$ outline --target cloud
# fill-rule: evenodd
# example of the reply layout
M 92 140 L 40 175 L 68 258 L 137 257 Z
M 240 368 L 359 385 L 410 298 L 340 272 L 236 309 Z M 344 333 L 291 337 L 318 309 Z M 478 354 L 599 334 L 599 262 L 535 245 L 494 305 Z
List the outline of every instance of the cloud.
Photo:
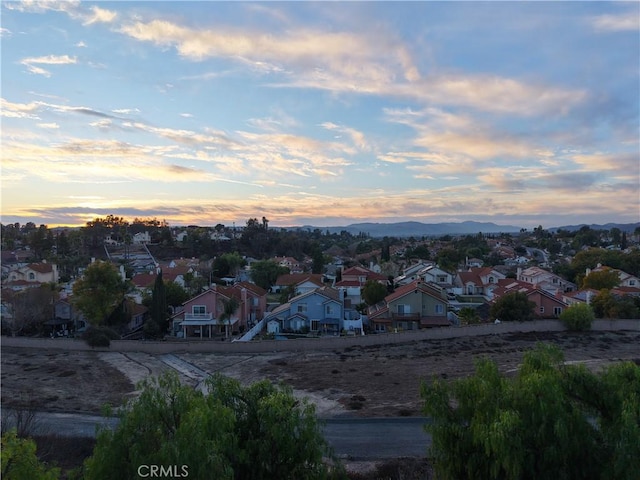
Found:
M 0 38 L 7 38 L 12 36 L 12 32 L 8 29 L 1 27 L 0 28 Z
M 636 32 L 640 30 L 640 16 L 636 7 L 627 12 L 618 14 L 611 14 L 596 16 L 590 19 L 591 26 L 598 32 Z
M 351 138 L 353 144 L 360 150 L 370 150 L 371 147 L 368 144 L 364 133 L 355 129 L 343 126 L 337 125 L 331 122 L 325 122 L 319 125 L 328 130 L 330 130 L 344 133 Z
M 27 104 L 9 102 L 3 98 L 0 98 L 0 115 L 4 117 L 15 118 L 21 118 L 40 119 L 36 113 L 40 106 L 40 102 L 31 102 Z
M 48 55 L 49 56 L 23 58 L 20 62 L 21 64 L 26 66 L 29 71 L 34 74 L 42 75 L 47 77 L 51 77 L 51 72 L 42 68 L 37 66 L 42 64 L 47 65 L 62 65 L 77 64 L 77 58 L 66 55 L 59 56 L 55 55 Z
M 58 129 L 61 127 L 56 123 L 40 123 L 36 125 L 39 126 L 37 127 L 48 129 Z
M 87 17 L 83 23 L 86 25 L 91 25 L 97 23 L 111 23 L 117 18 L 117 13 L 112 11 L 100 8 L 101 7 L 93 6 L 91 8 L 91 15 L 87 15 Z

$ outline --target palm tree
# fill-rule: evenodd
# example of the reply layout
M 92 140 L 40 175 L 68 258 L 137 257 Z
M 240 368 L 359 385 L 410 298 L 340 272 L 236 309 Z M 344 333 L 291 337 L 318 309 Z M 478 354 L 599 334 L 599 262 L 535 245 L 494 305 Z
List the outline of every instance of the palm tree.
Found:
M 223 310 L 222 314 L 220 316 L 221 321 L 225 322 L 225 335 L 228 339 L 229 335 L 229 329 L 230 321 L 233 316 L 238 309 L 240 305 L 240 303 L 237 298 L 232 296 L 228 299 L 221 299 Z

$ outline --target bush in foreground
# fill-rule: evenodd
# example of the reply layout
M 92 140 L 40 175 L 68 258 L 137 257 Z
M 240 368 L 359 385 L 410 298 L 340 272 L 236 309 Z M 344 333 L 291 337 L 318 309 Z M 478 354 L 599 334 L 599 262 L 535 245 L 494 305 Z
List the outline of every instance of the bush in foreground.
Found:
M 540 344 L 535 350 L 527 353 L 516 378 L 508 378 L 499 373 L 496 363 L 485 359 L 478 362 L 474 376 L 449 383 L 437 379 L 421 387 L 421 395 L 424 400 L 424 413 L 433 419 L 424 428 L 432 434 L 432 452 L 435 470 L 439 479 L 517 479 L 521 480 L 551 478 L 566 480 L 581 479 L 606 479 L 635 480 L 640 469 L 640 367 L 631 362 L 615 364 L 598 374 L 591 373 L 584 365 L 564 365 L 562 352 L 556 347 Z
M 265 381 L 243 388 L 238 381 L 219 376 L 214 377 L 206 381 L 207 395 L 181 384 L 176 374 L 168 373 L 158 379 L 141 383 L 142 392 L 137 400 L 133 401 L 120 411 L 120 422 L 115 431 L 104 429 L 99 434 L 93 455 L 85 462 L 85 479 L 90 480 L 138 478 L 140 465 L 153 465 L 177 468 L 176 472 L 191 479 L 240 479 L 244 480 L 279 479 L 302 479 L 335 478 L 340 473 L 330 472 L 324 461 L 330 453 L 316 418 L 313 405 L 296 399 L 289 388 L 275 386 Z
M 567 328 L 572 331 L 583 331 L 590 330 L 595 317 L 593 309 L 587 303 L 577 303 L 562 311 L 559 318 Z

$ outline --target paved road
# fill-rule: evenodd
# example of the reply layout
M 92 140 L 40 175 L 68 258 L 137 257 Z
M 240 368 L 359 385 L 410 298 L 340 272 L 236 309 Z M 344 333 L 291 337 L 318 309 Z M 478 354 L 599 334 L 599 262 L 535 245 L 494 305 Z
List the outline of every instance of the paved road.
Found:
M 326 439 L 333 448 L 335 454 L 340 457 L 359 460 L 425 456 L 430 443 L 430 436 L 422 429 L 427 419 L 420 417 L 404 417 L 400 418 L 342 418 L 320 419 L 324 424 L 324 434 Z M 113 429 L 117 424 L 118 419 L 84 414 L 38 412 L 36 418 L 37 432 L 58 434 L 64 436 L 93 437 L 99 424 Z M 10 415 L 10 411 L 3 409 L 3 415 Z

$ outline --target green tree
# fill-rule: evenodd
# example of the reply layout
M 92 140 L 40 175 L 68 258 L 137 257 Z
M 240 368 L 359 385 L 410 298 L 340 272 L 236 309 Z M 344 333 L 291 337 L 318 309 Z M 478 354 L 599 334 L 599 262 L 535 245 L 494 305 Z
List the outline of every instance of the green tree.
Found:
M 179 284 L 175 282 L 165 282 L 165 292 L 167 305 L 170 306 L 175 307 L 180 305 L 189 299 L 189 295 L 187 291 Z
M 325 262 L 325 258 L 320 245 L 316 242 L 314 242 L 311 249 L 312 265 L 312 273 L 317 274 L 322 274 L 324 269 Z
M 594 271 L 585 276 L 582 282 L 581 288 L 586 289 L 590 288 L 598 290 L 605 289 L 611 289 L 616 287 L 619 285 L 620 281 L 619 275 L 614 271 L 606 269 L 604 270 Z
M 497 299 L 495 303 L 491 306 L 490 313 L 490 317 L 502 321 L 528 321 L 533 320 L 534 315 L 535 303 L 529 300 L 526 294 L 522 292 L 508 293 Z
M 117 306 L 121 304 L 127 289 L 127 285 L 114 265 L 108 262 L 96 261 L 87 268 L 82 278 L 76 281 L 73 287 L 73 301 L 75 305 L 92 325 L 102 325 Z
M 15 429 L 2 433 L 1 442 L 1 478 L 4 480 L 57 480 L 60 476 L 60 470 L 57 468 L 50 468 L 45 464 L 41 463 L 36 455 L 36 445 L 34 441 L 30 439 L 18 437 Z
M 432 419 L 424 428 L 432 435 L 432 454 L 439 479 L 508 479 L 531 480 L 545 478 L 572 479 L 635 479 L 640 468 L 640 367 L 629 361 L 608 367 L 600 374 L 591 373 L 584 365 L 564 365 L 562 353 L 557 347 L 539 344 L 536 349 L 525 354 L 522 365 L 515 378 L 503 376 L 494 361 L 483 359 L 477 361 L 475 375 L 450 382 L 438 379 L 422 384 L 421 395 L 424 401 L 424 413 Z
M 206 382 L 206 394 L 181 384 L 176 373 L 167 373 L 157 379 L 147 380 L 140 385 L 142 392 L 138 398 L 129 402 L 119 413 L 120 422 L 116 430 L 104 429 L 99 432 L 93 455 L 85 462 L 85 479 L 92 480 L 138 478 L 138 466 L 143 465 L 176 465 L 186 467 L 189 479 L 236 479 L 240 480 L 283 479 L 313 479 L 326 477 L 327 471 L 322 459 L 329 451 L 316 417 L 314 407 L 305 400 L 296 399 L 289 388 L 274 386 L 265 380 L 244 388 L 238 381 L 220 376 L 211 377 Z
M 229 338 L 229 328 L 231 320 L 238 309 L 240 305 L 240 303 L 236 297 L 232 296 L 228 299 L 224 298 L 221 299 L 223 309 L 219 319 L 224 323 L 225 327 L 225 336 Z
M 568 329 L 574 331 L 581 331 L 590 329 L 595 317 L 593 310 L 590 305 L 583 303 L 576 303 L 561 312 L 559 319 L 563 322 Z
M 255 261 L 251 265 L 251 277 L 254 283 L 264 289 L 269 290 L 275 283 L 279 276 L 289 273 L 289 269 L 280 265 L 276 262 L 272 260 Z
M 370 306 L 378 303 L 383 300 L 387 296 L 388 292 L 386 287 L 380 283 L 374 280 L 367 280 L 361 291 L 362 297 L 366 304 Z
M 481 319 L 476 309 L 472 307 L 463 307 L 458 314 L 459 318 L 461 319 L 462 323 L 467 325 L 480 323 Z
M 159 271 L 155 279 L 149 311 L 150 316 L 149 320 L 145 323 L 145 333 L 154 338 L 163 337 L 168 328 L 168 318 L 167 301 L 165 284 L 163 280 L 162 271 Z

